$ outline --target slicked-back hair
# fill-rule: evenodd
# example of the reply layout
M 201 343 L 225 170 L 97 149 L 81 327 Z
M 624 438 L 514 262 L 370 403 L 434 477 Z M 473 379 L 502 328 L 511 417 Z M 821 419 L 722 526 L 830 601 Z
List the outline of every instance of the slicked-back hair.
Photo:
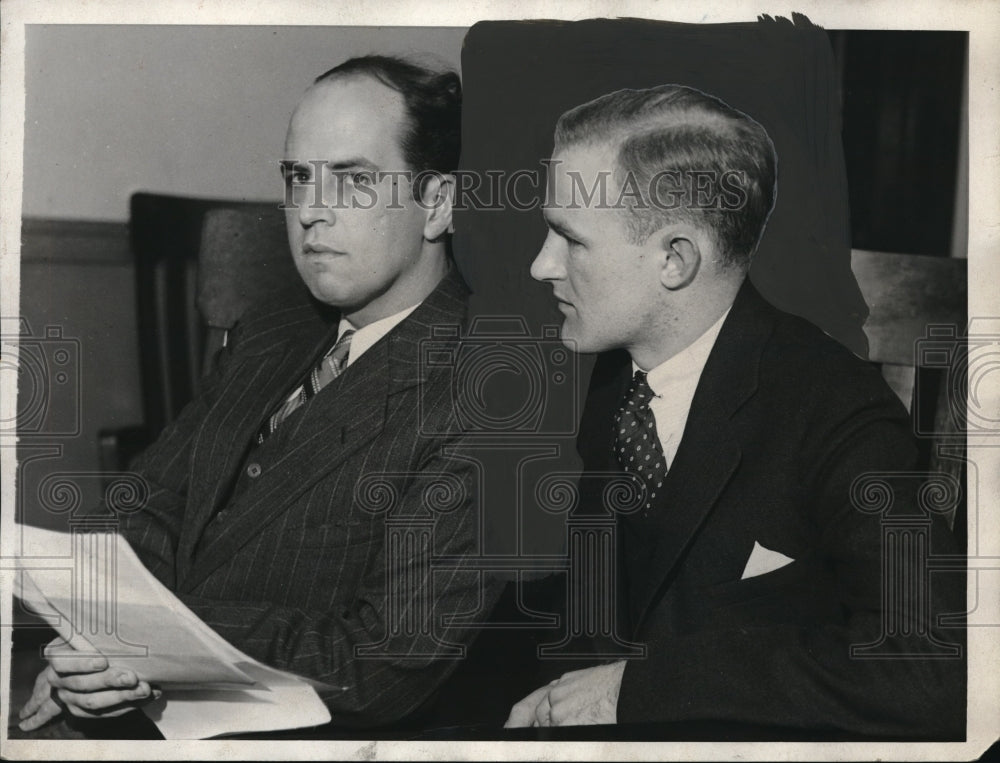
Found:
M 565 112 L 558 121 L 555 133 L 555 152 L 578 145 L 609 145 L 617 152 L 613 176 L 621 189 L 627 183 L 642 196 L 641 203 L 633 197 L 622 212 L 631 241 L 639 244 L 664 225 L 682 220 L 711 231 L 721 251 L 723 264 L 746 269 L 760 239 L 775 201 L 777 156 L 772 142 L 761 124 L 717 98 L 693 88 L 670 84 L 643 90 L 623 89 L 603 96 Z M 675 182 L 678 177 L 699 183 L 700 198 L 722 200 L 715 204 L 696 203 L 688 193 L 680 204 L 664 203 L 661 181 Z M 734 194 L 734 184 L 742 190 Z
M 401 94 L 404 100 L 408 122 L 401 129 L 401 150 L 410 170 L 418 177 L 425 173 L 451 174 L 457 169 L 461 146 L 461 114 L 462 90 L 459 76 L 451 70 L 435 70 L 400 57 L 379 55 L 369 55 L 350 59 L 317 77 L 314 84 L 346 77 L 369 76 Z

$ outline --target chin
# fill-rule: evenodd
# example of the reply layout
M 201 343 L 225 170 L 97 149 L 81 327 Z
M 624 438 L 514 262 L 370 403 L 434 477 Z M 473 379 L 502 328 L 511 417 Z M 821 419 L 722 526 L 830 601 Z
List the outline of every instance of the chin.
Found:
M 315 299 L 329 306 L 339 309 L 350 303 L 351 298 L 350 295 L 340 290 L 324 288 L 320 285 L 314 284 L 309 284 L 309 291 Z
M 571 326 L 564 322 L 560 334 L 560 340 L 564 346 L 576 353 L 587 354 L 594 354 L 619 349 L 625 345 L 616 343 L 609 337 L 598 334 L 589 333 L 580 326 Z
M 593 352 L 588 347 L 587 338 L 584 333 L 578 330 L 578 327 L 570 326 L 568 322 L 564 322 L 560 331 L 560 342 L 568 349 L 577 353 Z

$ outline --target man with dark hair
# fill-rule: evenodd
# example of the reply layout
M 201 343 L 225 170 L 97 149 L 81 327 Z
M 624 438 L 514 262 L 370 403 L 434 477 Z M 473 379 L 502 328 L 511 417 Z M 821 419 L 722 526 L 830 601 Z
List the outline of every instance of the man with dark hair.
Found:
M 337 727 L 377 727 L 410 716 L 426 702 L 456 665 L 455 649 L 472 641 L 470 628 L 443 626 L 446 614 L 488 613 L 499 591 L 471 573 L 431 571 L 429 552 L 457 556 L 476 552 L 480 534 L 474 467 L 449 455 L 458 437 L 426 434 L 458 432 L 449 375 L 420 363 L 420 347 L 435 325 L 455 326 L 465 320 L 468 292 L 447 252 L 460 134 L 461 88 L 457 77 L 395 58 L 372 56 L 349 61 L 315 80 L 291 116 L 285 145 L 286 219 L 291 253 L 305 286 L 249 311 L 233 331 L 220 366 L 199 395 L 133 467 L 151 488 L 146 506 L 123 521 L 122 532 L 154 575 L 225 639 L 257 660 L 317 680 Z M 22 729 L 33 729 L 65 710 L 83 718 L 117 715 L 148 699 L 154 690 L 138 671 L 81 656 L 64 647 L 54 650 L 22 715 Z M 390 544 L 389 526 L 405 530 L 410 518 L 419 529 L 434 521 L 430 540 Z
M 351 76 L 368 76 L 400 94 L 404 100 L 405 118 L 400 130 L 399 142 L 408 170 L 426 182 L 435 174 L 450 174 L 458 167 L 461 142 L 461 85 L 458 75 L 451 71 L 435 71 L 399 58 L 384 56 L 366 56 L 348 60 L 316 78 L 315 85 Z M 415 194 L 424 189 L 415 187 Z
M 884 559 L 882 515 L 858 509 L 853 491 L 863 475 L 913 475 L 916 452 L 906 411 L 875 370 L 801 318 L 782 313 L 763 301 L 745 276 L 775 200 L 777 158 L 762 125 L 710 95 L 685 87 L 668 85 L 643 91 L 619 90 L 571 110 L 559 119 L 544 215 L 550 231 L 531 268 L 532 277 L 550 284 L 564 318 L 562 340 L 579 352 L 599 352 L 577 442 L 587 472 L 630 475 L 639 498 L 633 511 L 618 516 L 621 633 L 646 647 L 645 657 L 575 670 L 532 693 L 512 708 L 508 726 L 598 723 L 720 721 L 881 736 L 960 736 L 964 731 L 964 666 L 959 634 L 942 633 L 935 617 L 965 610 L 960 581 L 935 577 L 928 593 L 919 566 L 905 570 L 906 588 L 890 589 Z M 927 517 L 934 552 L 954 553 L 953 538 L 939 516 L 926 510 L 907 481 L 892 497 L 904 516 Z M 606 514 L 601 489 L 581 496 L 582 509 Z M 606 190 L 581 203 L 580 188 Z

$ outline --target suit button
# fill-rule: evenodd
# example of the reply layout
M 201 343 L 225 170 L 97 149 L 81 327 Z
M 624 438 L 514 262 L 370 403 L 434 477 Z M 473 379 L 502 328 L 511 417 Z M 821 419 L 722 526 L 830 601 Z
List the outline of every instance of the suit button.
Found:
M 252 463 L 248 465 L 246 472 L 249 477 L 255 479 L 261 475 L 262 471 L 262 467 L 257 463 Z
M 220 510 L 216 515 L 216 520 L 219 521 L 224 521 L 224 520 L 226 516 L 226 510 Z

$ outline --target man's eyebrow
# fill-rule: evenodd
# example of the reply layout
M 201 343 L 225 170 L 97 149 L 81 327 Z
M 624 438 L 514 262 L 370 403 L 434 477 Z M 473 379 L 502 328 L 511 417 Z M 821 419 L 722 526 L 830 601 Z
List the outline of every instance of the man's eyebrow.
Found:
M 316 163 L 321 162 L 327 165 L 331 171 L 340 172 L 359 168 L 376 170 L 379 169 L 377 164 L 370 160 L 364 157 L 356 157 L 337 161 L 327 160 L 314 160 Z M 287 168 L 293 171 L 311 170 L 316 165 L 310 161 L 284 159 L 281 163 L 283 168 Z
M 378 165 L 369 159 L 362 157 L 356 157 L 343 160 L 335 161 L 330 161 L 327 163 L 330 169 L 335 172 L 360 168 L 378 170 Z

